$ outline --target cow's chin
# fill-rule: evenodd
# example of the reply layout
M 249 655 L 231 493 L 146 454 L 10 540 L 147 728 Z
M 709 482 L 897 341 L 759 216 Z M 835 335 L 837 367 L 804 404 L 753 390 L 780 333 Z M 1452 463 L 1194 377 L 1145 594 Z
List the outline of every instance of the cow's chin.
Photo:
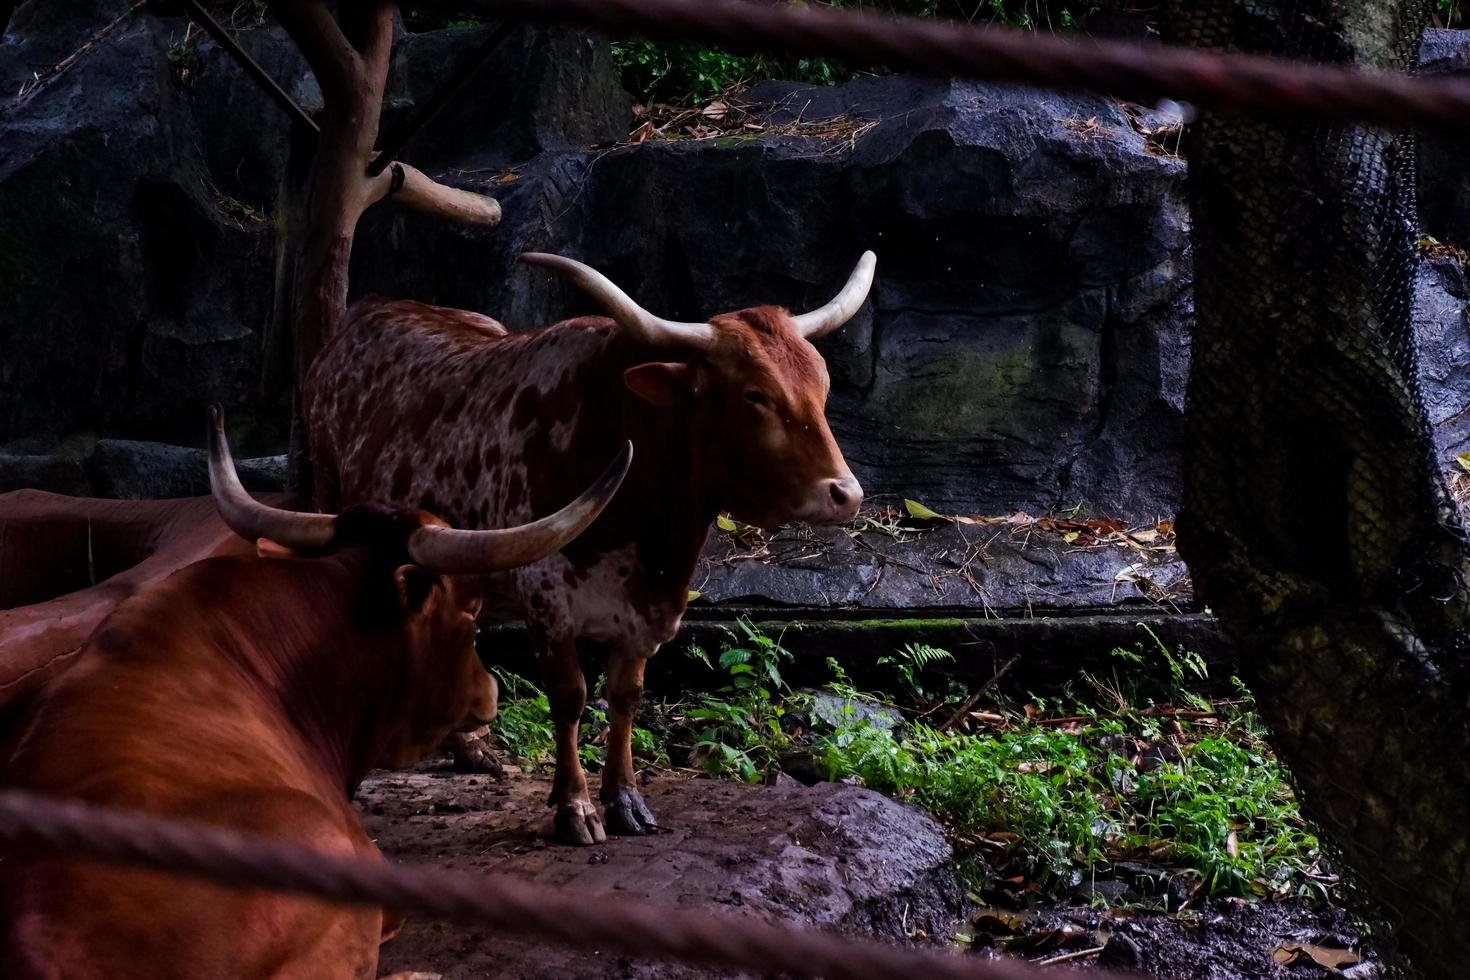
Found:
M 730 515 L 740 522 L 751 525 L 766 531 L 773 531 L 788 524 L 803 523 L 815 526 L 832 526 L 846 523 L 856 519 L 857 506 L 840 505 L 828 499 L 817 498 L 782 508 L 763 506 L 744 508 L 730 507 Z
M 823 501 L 796 510 L 785 523 L 803 523 L 815 526 L 834 526 L 848 523 L 856 518 L 857 507 L 850 508 Z

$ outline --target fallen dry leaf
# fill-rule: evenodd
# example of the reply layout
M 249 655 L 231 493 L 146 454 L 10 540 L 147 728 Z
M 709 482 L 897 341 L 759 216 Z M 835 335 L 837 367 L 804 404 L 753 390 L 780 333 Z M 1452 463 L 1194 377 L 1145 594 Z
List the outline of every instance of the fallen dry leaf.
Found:
M 1285 966 L 1290 967 L 1310 962 L 1329 970 L 1340 972 L 1343 968 L 1355 965 L 1362 960 L 1362 956 L 1353 950 L 1307 943 L 1284 943 L 1274 949 L 1271 954 L 1275 960 Z

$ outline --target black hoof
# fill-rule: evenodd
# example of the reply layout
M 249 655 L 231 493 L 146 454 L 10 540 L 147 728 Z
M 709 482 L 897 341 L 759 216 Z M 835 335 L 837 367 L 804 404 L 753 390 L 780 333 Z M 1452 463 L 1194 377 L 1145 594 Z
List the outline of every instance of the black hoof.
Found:
M 608 831 L 614 834 L 626 836 L 637 836 L 655 833 L 659 830 L 658 822 L 645 803 L 640 793 L 633 789 L 621 789 L 612 801 L 608 802 L 604 816 L 604 822 Z

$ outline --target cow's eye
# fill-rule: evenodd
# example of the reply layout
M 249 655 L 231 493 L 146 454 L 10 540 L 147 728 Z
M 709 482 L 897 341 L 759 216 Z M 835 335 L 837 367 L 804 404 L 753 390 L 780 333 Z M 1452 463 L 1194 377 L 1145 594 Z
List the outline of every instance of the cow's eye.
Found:
M 764 406 L 769 403 L 767 397 L 760 389 L 747 389 L 744 393 L 744 397 L 746 401 L 753 405 Z

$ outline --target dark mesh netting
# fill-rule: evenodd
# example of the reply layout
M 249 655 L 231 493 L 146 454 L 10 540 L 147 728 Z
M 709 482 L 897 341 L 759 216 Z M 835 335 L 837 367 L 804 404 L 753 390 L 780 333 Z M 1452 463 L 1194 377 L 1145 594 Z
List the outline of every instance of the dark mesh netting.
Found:
M 1417 387 L 1411 309 L 1418 249 L 1412 136 L 1358 127 L 1268 124 L 1246 118 L 1210 117 L 1194 125 L 1189 147 L 1197 316 L 1187 411 L 1191 449 L 1179 539 L 1204 600 L 1216 609 L 1235 638 L 1278 747 L 1298 775 L 1307 809 L 1338 842 L 1402 932 L 1409 954 L 1447 975 L 1470 975 L 1470 954 L 1461 948 L 1453 965 L 1431 946 L 1436 929 L 1459 933 L 1458 908 L 1465 903 L 1470 756 L 1466 754 L 1466 547 L 1440 472 Z M 1416 0 L 1284 0 L 1173 0 L 1167 17 L 1170 41 L 1202 47 L 1412 71 L 1426 11 Z

